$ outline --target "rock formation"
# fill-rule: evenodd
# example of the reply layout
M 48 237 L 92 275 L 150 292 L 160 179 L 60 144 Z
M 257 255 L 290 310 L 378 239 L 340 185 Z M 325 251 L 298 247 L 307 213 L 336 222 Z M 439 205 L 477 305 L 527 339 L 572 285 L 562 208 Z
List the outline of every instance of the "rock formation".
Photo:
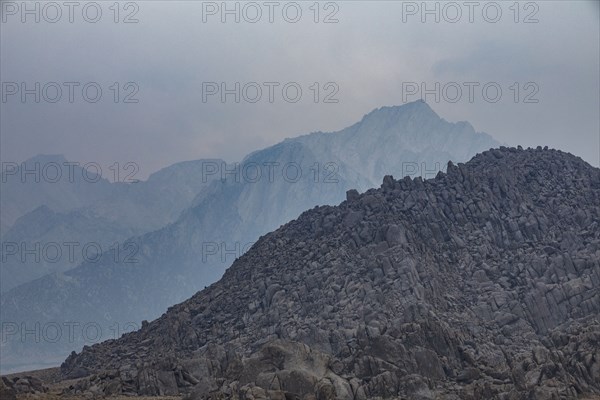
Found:
M 385 398 L 435 399 L 564 399 L 600 391 L 600 171 L 571 154 L 539 147 L 535 149 L 501 148 L 483 152 L 464 164 L 450 165 L 431 180 L 385 177 L 382 186 L 359 195 L 351 190 L 339 206 L 315 207 L 279 229 L 264 236 L 229 268 L 222 279 L 131 334 L 74 352 L 61 366 L 65 378 L 82 378 L 67 390 L 71 393 L 166 395 L 186 393 L 192 398 L 350 399 Z

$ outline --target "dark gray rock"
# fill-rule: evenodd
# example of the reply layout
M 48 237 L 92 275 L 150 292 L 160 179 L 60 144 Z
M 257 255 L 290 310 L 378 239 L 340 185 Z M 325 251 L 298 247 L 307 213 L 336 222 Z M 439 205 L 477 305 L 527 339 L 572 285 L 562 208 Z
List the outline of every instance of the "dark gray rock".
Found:
M 44 393 L 48 392 L 48 387 L 44 385 L 42 381 L 38 378 L 31 376 L 24 376 L 22 377 L 14 378 L 12 385 L 12 387 L 17 394 L 29 394 Z M 3 377 L 3 382 L 5 379 Z
M 429 399 L 566 399 L 600 392 L 600 229 L 600 171 L 574 156 L 554 150 L 525 150 L 502 148 L 480 154 L 466 164 L 448 165 L 448 172 L 430 180 L 386 180 L 382 189 L 368 191 L 336 207 L 317 207 L 261 239 L 227 271 L 222 279 L 184 302 L 169 309 L 163 316 L 124 338 L 95 345 L 69 357 L 61 366 L 65 378 L 82 369 L 91 372 L 71 392 L 114 392 L 146 394 L 186 394 L 195 399 L 221 398 L 342 399 L 394 398 Z M 119 374 L 101 373 L 117 369 Z
M 346 199 L 347 201 L 351 201 L 355 200 L 359 198 L 359 192 L 355 189 L 351 189 L 346 192 Z
M 16 400 L 16 395 L 17 393 L 14 387 L 14 384 L 10 380 L 3 376 L 0 380 L 0 398 L 3 400 Z

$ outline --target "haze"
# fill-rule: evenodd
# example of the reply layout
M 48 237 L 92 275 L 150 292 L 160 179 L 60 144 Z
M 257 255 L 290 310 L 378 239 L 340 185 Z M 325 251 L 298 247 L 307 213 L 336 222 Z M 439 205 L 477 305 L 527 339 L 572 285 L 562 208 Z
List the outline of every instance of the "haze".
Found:
M 86 22 L 77 8 L 71 24 L 64 6 L 62 18 L 53 24 L 54 10 L 46 10 L 37 24 L 30 14 L 23 24 L 21 12 L 2 2 L 1 49 L 2 110 L 1 117 L 1 161 L 21 161 L 40 153 L 64 154 L 68 160 L 108 164 L 137 162 L 140 178 L 177 161 L 215 157 L 237 162 L 249 152 L 305 132 L 340 130 L 376 107 L 401 104 L 423 97 L 437 113 L 449 121 L 466 120 L 505 144 L 529 146 L 545 145 L 571 152 L 598 167 L 600 160 L 599 83 L 599 10 L 597 1 L 547 1 L 520 3 L 518 16 L 510 3 L 501 3 L 502 17 L 494 24 L 494 9 L 483 15 L 484 2 L 474 9 L 470 23 L 467 6 L 457 1 L 462 17 L 455 23 L 456 10 L 440 6 L 439 23 L 432 14 L 421 15 L 421 2 L 356 1 L 319 4 L 319 16 L 315 14 L 312 1 L 299 3 L 303 13 L 298 23 L 287 22 L 281 10 L 287 3 L 277 3 L 271 24 L 265 3 L 258 2 L 263 17 L 253 24 L 254 10 L 241 11 L 239 24 L 233 15 L 225 15 L 226 23 L 221 22 L 220 2 L 139 1 L 127 9 L 124 2 L 116 19 L 110 2 L 100 2 L 103 14 L 99 23 Z M 27 85 L 72 82 L 82 85 L 95 81 L 103 90 L 103 97 L 94 104 L 83 99 L 78 88 L 72 103 L 68 101 L 66 88 L 61 99 L 55 103 L 28 94 L 23 103 L 19 93 L 10 96 L 11 82 Z M 225 83 L 231 88 L 256 81 L 262 88 L 262 97 L 254 103 L 247 100 L 255 97 L 252 84 L 238 104 L 230 94 L 223 104 L 219 94 L 208 96 L 206 82 Z M 304 93 L 297 103 L 282 98 L 281 89 L 288 82 L 296 82 Z M 491 83 L 502 88 L 502 97 L 495 103 L 483 97 L 482 86 Z M 440 99 L 433 94 L 408 94 L 414 87 L 434 89 L 438 82 Z M 269 101 L 265 82 L 278 82 L 273 102 Z M 473 99 L 468 98 L 467 82 L 476 82 Z M 122 102 L 134 89 L 137 103 Z M 455 86 L 462 86 L 462 95 L 455 103 Z M 118 102 L 114 103 L 114 82 L 118 87 Z M 138 23 L 122 23 L 129 17 Z

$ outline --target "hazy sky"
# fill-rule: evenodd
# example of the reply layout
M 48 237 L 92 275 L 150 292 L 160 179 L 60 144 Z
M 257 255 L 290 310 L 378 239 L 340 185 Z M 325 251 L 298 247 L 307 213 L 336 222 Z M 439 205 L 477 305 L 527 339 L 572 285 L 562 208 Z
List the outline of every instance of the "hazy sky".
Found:
M 33 13 L 24 12 L 21 2 L 3 2 L 0 46 L 2 95 L 0 155 L 3 161 L 20 161 L 39 153 L 63 153 L 69 160 L 107 165 L 132 161 L 140 166 L 139 178 L 177 161 L 213 157 L 236 161 L 249 152 L 306 132 L 339 130 L 355 122 L 374 108 L 416 100 L 422 96 L 421 83 L 429 91 L 425 99 L 439 115 L 450 121 L 466 120 L 508 145 L 546 145 L 574 153 L 597 167 L 600 161 L 599 7 L 597 1 L 558 1 L 508 2 L 427 2 L 429 13 L 423 13 L 423 2 L 382 1 L 286 2 L 227 3 L 228 10 L 239 9 L 239 15 L 224 13 L 220 2 L 164 1 L 121 2 L 116 8 L 113 1 L 77 2 L 71 9 L 63 3 L 31 2 L 26 5 Z M 208 94 L 223 82 L 234 92 L 239 81 L 240 103 L 235 103 L 235 93 L 226 94 L 224 104 L 219 93 Z M 293 102 L 298 86 L 303 91 L 300 100 Z M 102 97 L 94 103 L 96 88 L 102 89 Z M 39 22 L 35 22 L 35 7 L 39 8 Z M 22 89 L 31 90 L 22 101 Z M 503 94 L 494 102 L 499 87 Z M 273 103 L 269 101 L 270 87 L 273 91 Z M 257 87 L 261 88 L 262 96 L 257 99 Z

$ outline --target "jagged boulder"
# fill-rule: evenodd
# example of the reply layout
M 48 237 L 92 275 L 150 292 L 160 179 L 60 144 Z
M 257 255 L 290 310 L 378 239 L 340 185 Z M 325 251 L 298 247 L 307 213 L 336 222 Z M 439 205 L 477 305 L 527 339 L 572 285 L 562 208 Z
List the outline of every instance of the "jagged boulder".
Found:
M 5 378 L 2 379 L 5 384 L 10 388 L 14 390 L 16 394 L 31 394 L 48 393 L 48 387 L 43 383 L 41 379 L 28 375 L 25 376 L 17 377 L 13 378 L 12 384 Z
M 0 398 L 3 400 L 16 400 L 16 395 L 17 393 L 14 387 L 14 383 L 5 377 L 0 378 Z

